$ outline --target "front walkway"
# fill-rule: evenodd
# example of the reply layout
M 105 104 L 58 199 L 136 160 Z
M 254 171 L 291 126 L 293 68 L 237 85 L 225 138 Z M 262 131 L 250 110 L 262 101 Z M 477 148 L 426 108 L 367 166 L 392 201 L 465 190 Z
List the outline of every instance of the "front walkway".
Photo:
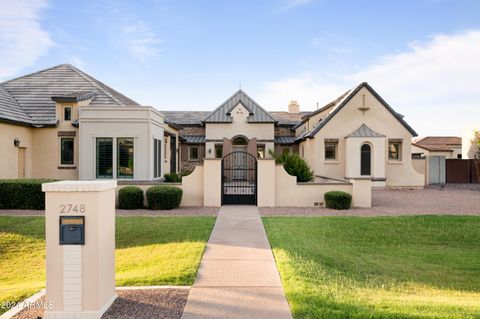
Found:
M 251 206 L 223 206 L 220 210 L 214 228 L 207 245 L 196 280 L 190 292 L 182 317 L 184 319 L 222 318 L 237 319 L 235 318 L 278 319 L 292 319 L 288 304 L 286 300 L 273 256 L 257 207 Z

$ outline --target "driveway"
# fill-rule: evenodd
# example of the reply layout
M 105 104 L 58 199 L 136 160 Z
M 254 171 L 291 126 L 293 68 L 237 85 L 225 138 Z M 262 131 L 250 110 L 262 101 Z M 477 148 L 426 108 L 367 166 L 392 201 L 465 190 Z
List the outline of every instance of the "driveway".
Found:
M 341 211 L 323 208 L 286 207 L 278 208 L 260 208 L 260 213 L 264 216 L 277 215 L 314 215 L 337 216 L 349 215 L 360 216 L 385 216 L 408 215 L 428 215 L 432 214 L 441 215 L 480 215 L 480 185 L 448 185 L 444 187 L 433 186 L 425 189 L 372 189 L 372 208 L 354 208 L 349 210 Z

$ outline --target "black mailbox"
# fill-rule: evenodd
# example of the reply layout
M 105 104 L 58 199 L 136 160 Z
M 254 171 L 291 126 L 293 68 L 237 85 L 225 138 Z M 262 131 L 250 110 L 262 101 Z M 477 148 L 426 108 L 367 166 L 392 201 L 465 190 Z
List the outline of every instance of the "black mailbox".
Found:
M 85 245 L 85 216 L 60 216 L 60 245 Z

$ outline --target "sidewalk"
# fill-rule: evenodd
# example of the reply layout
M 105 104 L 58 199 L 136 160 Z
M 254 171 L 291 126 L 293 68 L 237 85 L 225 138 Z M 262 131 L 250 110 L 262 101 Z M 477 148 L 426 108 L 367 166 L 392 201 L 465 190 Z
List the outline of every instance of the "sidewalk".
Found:
M 182 319 L 227 318 L 234 319 L 241 318 L 272 319 L 292 319 L 291 313 L 282 288 L 280 279 L 267 237 L 256 206 L 223 206 L 220 210 L 214 228 L 207 245 L 196 280 L 190 292 L 183 314 Z

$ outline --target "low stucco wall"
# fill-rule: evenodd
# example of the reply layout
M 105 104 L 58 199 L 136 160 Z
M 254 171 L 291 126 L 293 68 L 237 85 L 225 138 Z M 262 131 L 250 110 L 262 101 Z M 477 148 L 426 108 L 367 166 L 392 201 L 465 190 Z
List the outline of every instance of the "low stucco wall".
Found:
M 181 204 L 181 206 L 204 206 L 204 189 L 203 185 L 204 170 L 203 166 L 197 166 L 191 174 L 182 178 L 182 183 L 175 183 L 153 182 L 138 183 L 133 182 L 128 184 L 126 183 L 118 186 L 116 190 L 116 203 L 118 206 L 118 191 L 122 188 L 128 186 L 136 186 L 141 188 L 145 193 L 147 189 L 153 186 L 158 185 L 168 185 L 180 188 L 183 190 L 183 194 Z M 144 201 L 145 207 L 147 204 L 146 195 Z

